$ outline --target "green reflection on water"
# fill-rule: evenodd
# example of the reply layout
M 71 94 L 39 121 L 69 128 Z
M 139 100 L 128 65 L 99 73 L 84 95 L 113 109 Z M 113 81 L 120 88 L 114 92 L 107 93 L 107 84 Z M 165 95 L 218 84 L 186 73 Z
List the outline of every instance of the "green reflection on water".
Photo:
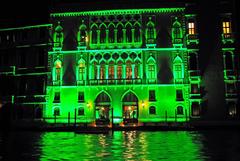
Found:
M 41 156 L 40 160 L 44 161 L 47 160 L 175 160 L 182 160 L 186 161 L 191 160 L 203 160 L 201 152 L 202 148 L 201 139 L 202 136 L 196 132 L 173 131 L 171 132 L 144 132 L 134 131 L 126 132 L 118 131 L 111 135 L 98 135 L 76 134 L 69 132 L 47 132 L 42 135 L 40 143 L 41 147 Z

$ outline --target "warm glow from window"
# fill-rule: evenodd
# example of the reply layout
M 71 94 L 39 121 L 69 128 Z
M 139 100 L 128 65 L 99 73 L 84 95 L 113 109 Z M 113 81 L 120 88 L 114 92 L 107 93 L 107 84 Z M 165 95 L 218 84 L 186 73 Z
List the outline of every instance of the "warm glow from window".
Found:
M 230 22 L 228 21 L 224 21 L 222 25 L 223 25 L 223 34 L 230 34 L 231 33 L 230 28 Z
M 189 22 L 188 25 L 188 34 L 193 34 L 191 35 L 195 34 L 195 26 L 194 22 Z
M 61 68 L 61 62 L 57 62 L 56 64 L 56 68 Z

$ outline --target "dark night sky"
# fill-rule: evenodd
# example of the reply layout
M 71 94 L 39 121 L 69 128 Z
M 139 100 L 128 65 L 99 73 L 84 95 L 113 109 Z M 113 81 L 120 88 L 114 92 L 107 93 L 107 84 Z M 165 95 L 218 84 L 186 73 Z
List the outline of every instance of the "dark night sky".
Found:
M 146 8 L 166 6 L 167 7 L 172 5 L 174 7 L 176 3 L 187 2 L 192 2 L 196 1 L 197 2 L 201 12 L 207 12 L 209 15 L 215 11 L 210 8 L 206 6 L 214 5 L 215 2 L 219 2 L 216 0 L 74 0 L 48 0 L 46 1 L 42 0 L 38 2 L 34 0 L 30 1 L 13 1 L 9 0 L 0 5 L 0 28 L 16 26 L 20 26 L 36 24 L 48 23 L 49 12 L 52 11 L 52 6 L 59 6 L 59 4 L 65 3 L 65 4 L 74 6 L 76 10 L 93 10 L 109 8 L 141 8 L 148 7 Z M 66 11 L 67 7 L 60 7 L 60 11 Z M 76 5 L 76 2 L 80 3 L 80 5 Z

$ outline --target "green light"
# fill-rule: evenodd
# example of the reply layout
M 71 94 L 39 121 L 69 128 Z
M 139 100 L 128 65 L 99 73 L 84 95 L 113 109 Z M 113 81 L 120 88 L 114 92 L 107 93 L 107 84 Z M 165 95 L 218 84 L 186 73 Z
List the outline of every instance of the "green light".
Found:
M 170 161 L 183 160 L 191 160 L 198 161 L 206 159 L 206 158 L 203 159 L 204 154 L 202 154 L 203 143 L 201 141 L 203 136 L 201 134 L 194 132 L 177 131 L 159 132 L 146 132 L 130 131 L 126 132 L 118 131 L 114 131 L 113 135 L 94 135 L 76 134 L 69 132 L 51 132 L 43 133 L 39 142 L 41 146 L 40 151 L 41 149 L 40 161 L 55 160 L 102 160 L 104 157 L 104 160 L 165 160 L 166 158 Z M 177 147 L 182 147 L 176 149 Z
M 11 28 L 0 29 L 0 31 L 4 31 L 19 30 L 32 29 L 36 28 L 47 27 L 52 27 L 52 24 L 45 24 L 41 25 L 27 26 L 23 27 Z
M 49 51 L 48 54 L 57 54 L 61 53 L 62 54 L 79 53 L 93 53 L 110 52 L 132 52 L 149 51 L 186 51 L 189 49 L 185 48 L 153 48 L 155 49 L 149 48 L 138 48 L 130 49 L 126 49 L 122 48 L 124 49 L 100 49 L 96 50 L 92 49 L 86 50 L 76 50 L 60 51 Z
M 165 13 L 178 12 L 182 12 L 186 9 L 182 8 L 157 8 L 155 9 L 136 9 L 114 10 L 107 10 L 93 11 L 77 12 L 73 12 L 57 13 L 53 13 L 49 15 L 52 17 L 70 17 L 85 16 L 102 15 L 113 15 L 120 14 L 118 15 L 132 14 L 136 14 L 153 13 Z

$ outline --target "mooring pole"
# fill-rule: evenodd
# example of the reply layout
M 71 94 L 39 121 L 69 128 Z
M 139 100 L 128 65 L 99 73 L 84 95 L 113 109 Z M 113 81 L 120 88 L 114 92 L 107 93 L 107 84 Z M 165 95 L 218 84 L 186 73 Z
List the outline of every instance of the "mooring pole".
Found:
M 76 127 L 76 114 L 77 112 L 75 107 L 74 116 L 74 127 Z

